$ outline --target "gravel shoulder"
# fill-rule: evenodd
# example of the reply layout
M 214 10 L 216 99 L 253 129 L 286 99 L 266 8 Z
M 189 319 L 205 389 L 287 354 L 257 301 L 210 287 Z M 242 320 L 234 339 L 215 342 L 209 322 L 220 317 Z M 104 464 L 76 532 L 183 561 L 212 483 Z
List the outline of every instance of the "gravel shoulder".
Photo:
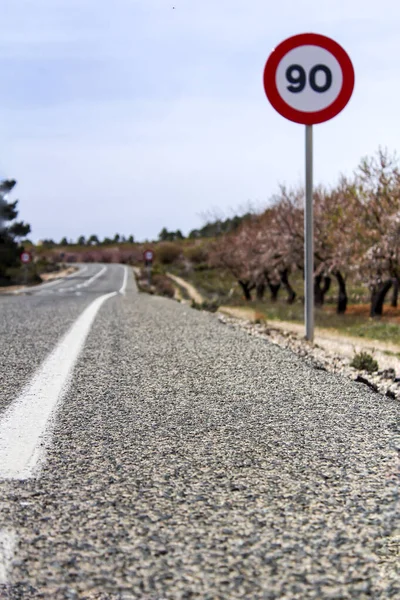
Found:
M 260 324 L 254 323 L 255 313 L 251 309 L 241 308 L 223 307 L 219 310 L 221 322 L 228 322 L 237 327 L 242 328 L 252 335 L 263 337 L 284 348 L 288 348 L 300 357 L 308 357 L 328 371 L 346 376 L 353 380 L 361 379 L 374 390 L 400 400 L 400 360 L 395 356 L 386 354 L 385 352 L 400 353 L 400 347 L 393 344 L 336 334 L 328 330 L 317 328 L 314 343 L 307 342 L 304 337 L 304 326 L 296 324 L 276 321 Z M 350 364 L 355 352 L 366 351 L 372 354 L 378 362 L 380 370 L 372 374 L 352 368 Z

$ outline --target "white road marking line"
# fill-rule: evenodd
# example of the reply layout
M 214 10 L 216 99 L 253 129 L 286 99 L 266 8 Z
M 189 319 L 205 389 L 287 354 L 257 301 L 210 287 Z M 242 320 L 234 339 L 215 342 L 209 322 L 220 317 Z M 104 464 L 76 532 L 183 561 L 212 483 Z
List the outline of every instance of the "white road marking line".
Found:
M 29 288 L 33 291 L 38 294 L 41 294 L 42 292 L 47 290 L 47 288 L 57 284 L 63 283 L 67 280 L 79 276 L 87 270 L 87 266 L 85 266 L 77 271 L 61 279 L 58 279 L 44 284 L 40 284 L 37 289 L 37 293 L 35 288 Z M 56 291 L 60 291 L 60 289 L 66 289 L 64 288 L 60 288 Z M 54 289 L 50 291 L 54 292 Z
M 35 286 L 30 286 L 32 287 L 27 286 L 13 292 L 13 294 L 18 295 L 27 291 L 34 293 L 40 294 L 44 290 L 54 285 L 59 284 L 63 282 L 67 279 L 75 277 L 80 274 L 87 270 L 87 266 L 82 268 L 68 276 Z
M 51 418 L 57 406 L 65 395 L 68 389 L 73 369 L 76 363 L 97 313 L 104 302 L 118 293 L 113 292 L 101 296 L 93 301 L 82 313 L 47 358 L 34 376 L 29 384 L 24 388 L 19 396 L 4 413 L 0 422 L 0 478 L 22 480 L 36 475 L 43 460 L 45 445 L 51 437 Z
M 77 285 L 76 288 L 77 289 L 78 289 L 82 287 L 87 287 L 97 279 L 104 273 L 107 271 L 107 266 L 103 266 L 103 268 L 88 280 L 87 281 Z
M 0 530 L 0 585 L 6 585 L 9 583 L 8 579 L 12 561 L 14 556 L 14 550 L 16 543 L 17 538 L 16 533 L 12 530 Z
M 124 270 L 124 274 L 123 283 L 119 291 L 120 294 L 125 294 L 127 285 L 128 275 L 128 270 L 126 266 L 124 264 L 123 268 Z
M 74 286 L 70 288 L 60 288 L 60 291 L 73 291 L 82 288 L 87 287 L 103 274 L 107 270 L 107 266 L 103 266 L 103 268 L 99 271 L 96 274 L 86 281 L 80 284 Z

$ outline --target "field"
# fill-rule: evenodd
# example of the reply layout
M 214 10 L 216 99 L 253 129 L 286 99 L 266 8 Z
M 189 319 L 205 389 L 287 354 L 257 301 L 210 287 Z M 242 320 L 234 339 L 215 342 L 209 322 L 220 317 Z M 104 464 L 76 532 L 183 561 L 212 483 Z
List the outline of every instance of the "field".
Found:
M 304 323 L 304 299 L 303 282 L 299 273 L 291 278 L 291 282 L 297 294 L 296 301 L 291 305 L 287 304 L 285 290 L 280 290 L 277 302 L 271 302 L 268 290 L 262 302 L 255 300 L 248 302 L 244 299 L 239 286 L 229 272 L 218 269 L 210 269 L 201 265 L 197 268 L 190 270 L 177 267 L 169 267 L 168 271 L 178 275 L 193 284 L 196 288 L 207 300 L 216 301 L 221 305 L 230 306 L 246 306 L 256 311 L 260 319 L 271 320 L 278 320 L 299 323 Z M 400 345 L 400 308 L 394 308 L 390 306 L 390 294 L 384 309 L 384 316 L 369 318 L 369 289 L 348 283 L 349 305 L 345 315 L 337 315 L 335 306 L 337 290 L 334 283 L 326 298 L 326 304 L 321 308 L 315 308 L 315 323 L 317 327 L 331 329 L 346 335 L 391 342 Z

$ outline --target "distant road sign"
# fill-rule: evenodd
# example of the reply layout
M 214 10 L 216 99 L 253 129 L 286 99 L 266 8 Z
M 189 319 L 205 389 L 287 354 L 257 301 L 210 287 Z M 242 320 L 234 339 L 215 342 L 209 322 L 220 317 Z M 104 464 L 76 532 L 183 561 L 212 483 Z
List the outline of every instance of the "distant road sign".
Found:
M 294 122 L 309 125 L 318 124 L 333 118 L 344 108 L 350 99 L 354 88 L 354 71 L 352 63 L 347 53 L 337 42 L 323 35 L 311 33 L 306 33 L 293 36 L 280 43 L 272 52 L 267 61 L 264 72 L 264 86 L 267 97 L 274 108 L 284 117 Z
M 20 257 L 20 259 L 23 264 L 27 264 L 31 262 L 32 258 L 31 254 L 28 252 L 23 252 Z
M 153 260 L 154 255 L 153 251 L 149 250 L 146 250 L 144 253 L 144 260 L 147 262 L 152 262 Z

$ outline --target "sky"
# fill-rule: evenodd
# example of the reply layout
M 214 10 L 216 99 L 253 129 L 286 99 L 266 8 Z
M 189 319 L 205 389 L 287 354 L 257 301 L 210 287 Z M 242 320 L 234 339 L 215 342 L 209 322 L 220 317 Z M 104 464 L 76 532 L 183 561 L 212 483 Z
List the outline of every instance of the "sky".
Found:
M 304 184 L 304 126 L 286 120 L 273 109 L 265 95 L 262 79 L 265 62 L 274 47 L 289 36 L 310 31 L 330 36 L 345 48 L 354 64 L 356 80 L 353 96 L 345 109 L 332 120 L 314 127 L 314 182 L 333 185 L 341 173 L 351 174 L 363 156 L 374 154 L 380 146 L 396 152 L 400 145 L 400 3 L 390 0 L 194 0 L 3 0 L 1 12 L 0 60 L 1 85 L 0 106 L 0 177 L 15 178 L 18 183 L 9 199 L 19 199 L 20 217 L 32 225 L 31 240 L 71 238 L 96 234 L 101 237 L 133 234 L 137 241 L 156 239 L 162 227 L 186 233 L 203 225 L 207 215 L 230 216 L 251 206 L 266 207 L 280 184 L 300 185 Z

